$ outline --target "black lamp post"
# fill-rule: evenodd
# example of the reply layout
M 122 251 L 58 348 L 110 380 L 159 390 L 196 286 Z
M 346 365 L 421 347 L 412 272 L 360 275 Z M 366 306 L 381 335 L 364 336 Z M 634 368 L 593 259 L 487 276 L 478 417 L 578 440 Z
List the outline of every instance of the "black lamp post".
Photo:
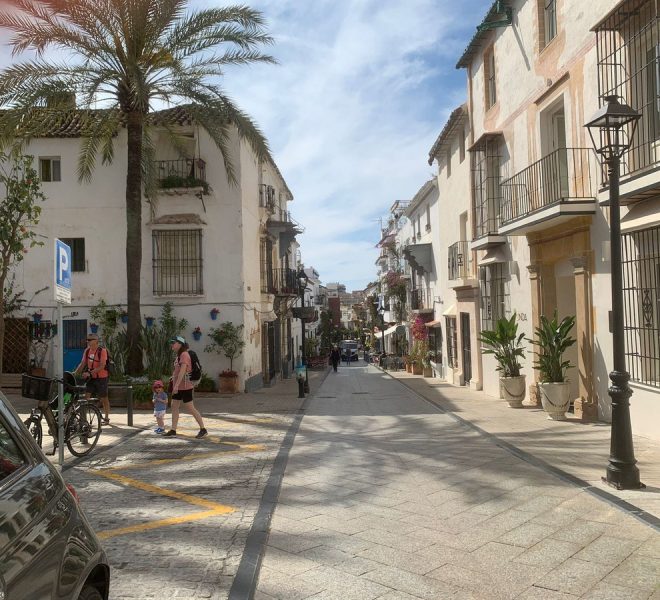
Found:
M 644 487 L 641 481 L 634 454 L 629 402 L 632 392 L 628 384 L 630 377 L 625 362 L 623 283 L 621 257 L 621 242 L 619 188 L 619 173 L 621 156 L 630 148 L 635 129 L 641 115 L 631 107 L 620 102 L 617 96 L 607 96 L 605 105 L 598 110 L 586 125 L 596 152 L 601 155 L 608 171 L 610 208 L 610 225 L 613 345 L 613 369 L 609 376 L 612 383 L 609 389 L 612 407 L 611 441 L 609 463 L 603 481 L 618 489 L 638 489 Z
M 384 354 L 385 352 L 385 329 L 384 314 L 385 310 L 383 305 L 379 301 L 375 301 L 374 304 L 377 307 L 376 312 L 380 315 L 381 323 L 382 338 L 381 345 L 381 353 Z
M 301 309 L 302 346 L 302 363 L 305 368 L 305 380 L 304 389 L 305 393 L 309 393 L 309 388 L 306 351 L 306 334 L 305 311 L 304 312 L 305 304 L 305 294 L 309 281 L 309 280 L 302 267 L 300 267 L 297 274 L 298 278 Z

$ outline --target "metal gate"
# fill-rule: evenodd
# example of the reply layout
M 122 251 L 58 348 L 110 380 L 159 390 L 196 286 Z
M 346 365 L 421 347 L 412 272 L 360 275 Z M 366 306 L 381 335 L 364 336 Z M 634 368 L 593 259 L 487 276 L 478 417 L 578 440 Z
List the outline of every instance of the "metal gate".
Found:
M 81 361 L 86 344 L 87 330 L 87 320 L 83 319 L 78 319 L 70 320 L 68 319 L 63 321 L 64 336 L 63 337 L 63 362 L 65 371 L 74 371 Z
M 463 364 L 463 376 L 466 386 L 471 380 L 471 358 L 470 325 L 470 318 L 469 313 L 460 313 L 461 333 L 462 358 Z

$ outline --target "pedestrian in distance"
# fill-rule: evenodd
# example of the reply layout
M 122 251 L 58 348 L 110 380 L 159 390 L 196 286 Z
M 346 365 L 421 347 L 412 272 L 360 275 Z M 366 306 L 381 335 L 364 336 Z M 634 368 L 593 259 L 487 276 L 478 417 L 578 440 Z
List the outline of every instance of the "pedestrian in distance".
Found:
M 104 417 L 101 422 L 104 425 L 108 425 L 110 421 L 109 415 L 110 411 L 110 406 L 108 396 L 108 385 L 109 373 L 107 369 L 108 353 L 106 349 L 99 346 L 99 336 L 93 333 L 87 334 L 87 347 L 84 352 L 80 363 L 74 372 L 76 374 L 82 373 L 82 377 L 86 380 L 86 398 L 95 397 L 101 401 L 104 413 Z
M 176 336 L 170 340 L 171 348 L 175 355 L 174 362 L 173 374 L 171 378 L 172 394 L 172 426 L 170 430 L 163 435 L 167 437 L 177 436 L 177 428 L 181 403 L 183 403 L 183 408 L 193 416 L 200 428 L 196 436 L 199 440 L 208 434 L 201 415 L 194 405 L 193 391 L 194 385 L 190 380 L 189 375 L 192 369 L 192 362 L 188 350 L 189 347 L 185 340 L 182 336 Z
M 164 426 L 164 420 L 166 413 L 168 401 L 168 396 L 164 389 L 164 383 L 160 380 L 156 380 L 153 384 L 152 389 L 153 393 L 152 400 L 154 407 L 154 416 L 157 422 L 157 426 L 153 433 L 162 434 L 165 432 Z
M 341 359 L 341 354 L 339 348 L 335 345 L 332 350 L 330 356 L 331 363 L 333 367 L 334 372 L 337 372 L 339 363 Z

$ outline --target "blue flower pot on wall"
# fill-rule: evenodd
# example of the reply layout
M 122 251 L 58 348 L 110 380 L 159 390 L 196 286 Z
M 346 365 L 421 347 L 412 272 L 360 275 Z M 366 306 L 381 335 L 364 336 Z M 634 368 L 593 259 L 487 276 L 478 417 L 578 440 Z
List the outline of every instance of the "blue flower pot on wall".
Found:
M 192 335 L 194 340 L 197 341 L 198 341 L 201 339 L 202 335 L 202 333 L 197 331 L 193 331 Z
M 212 320 L 216 320 L 219 312 L 219 310 L 214 308 L 210 311 L 210 315 Z
M 128 315 L 126 314 L 122 314 L 121 317 L 121 321 L 124 325 L 125 324 L 128 322 Z
M 42 315 L 40 314 L 35 313 L 31 316 L 33 317 L 33 322 L 36 323 L 40 323 L 42 319 Z
M 154 323 L 154 318 L 152 317 L 146 317 L 146 326 L 148 327 L 152 327 Z
M 94 334 L 98 332 L 98 325 L 96 324 L 90 324 L 90 329 L 91 333 L 95 333 Z

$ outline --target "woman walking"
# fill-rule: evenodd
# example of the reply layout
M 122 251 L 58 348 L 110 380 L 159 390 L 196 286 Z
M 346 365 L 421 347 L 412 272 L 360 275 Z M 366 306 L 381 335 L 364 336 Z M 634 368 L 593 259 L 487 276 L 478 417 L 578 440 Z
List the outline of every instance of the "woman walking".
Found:
M 341 353 L 338 347 L 335 345 L 332 350 L 330 356 L 330 357 L 334 372 L 337 372 L 339 363 L 341 358 Z
M 173 351 L 176 355 L 174 362 L 174 371 L 171 379 L 172 387 L 172 428 L 163 436 L 167 437 L 176 436 L 181 401 L 183 404 L 183 408 L 194 417 L 200 428 L 195 438 L 202 438 L 208 434 L 201 415 L 194 405 L 193 400 L 193 385 L 188 376 L 192 368 L 192 362 L 189 354 L 187 351 L 189 347 L 182 336 L 177 336 L 170 340 L 171 346 Z

